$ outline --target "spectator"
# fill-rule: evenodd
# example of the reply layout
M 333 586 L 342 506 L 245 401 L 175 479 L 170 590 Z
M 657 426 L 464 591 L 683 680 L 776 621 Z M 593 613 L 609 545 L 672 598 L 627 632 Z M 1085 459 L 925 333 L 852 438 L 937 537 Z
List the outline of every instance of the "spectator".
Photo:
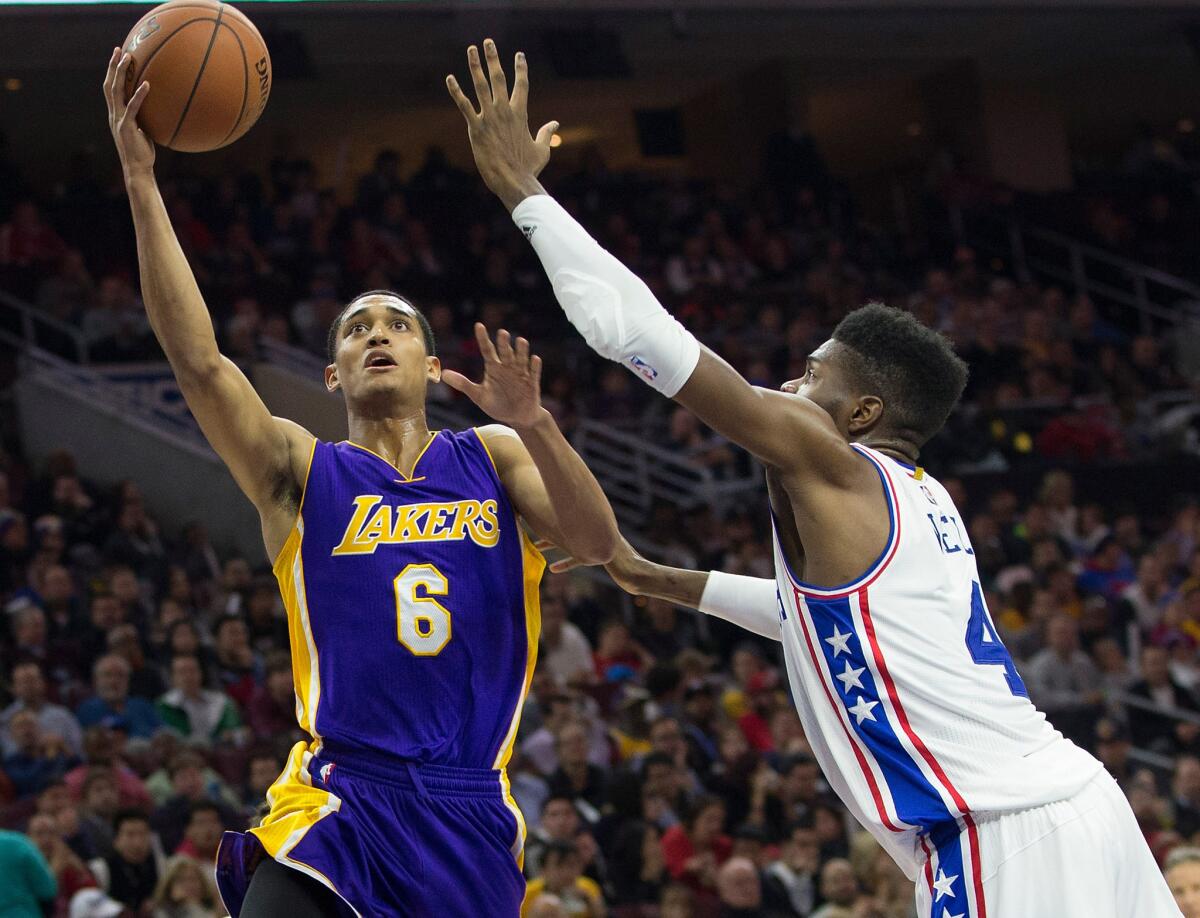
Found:
M 267 658 L 265 683 L 256 687 L 246 706 L 246 724 L 256 737 L 267 737 L 283 735 L 292 735 L 297 739 L 301 738 L 296 720 L 295 705 L 296 701 L 290 655 L 285 651 L 275 651 Z
M 85 728 L 97 725 L 104 721 L 123 722 L 130 736 L 148 738 L 159 728 L 160 720 L 153 704 L 144 698 L 130 697 L 129 688 L 132 668 L 125 658 L 115 654 L 108 654 L 98 659 L 93 668 L 94 696 L 81 704 L 77 712 L 78 721 Z
M 215 634 L 215 652 L 211 682 L 240 706 L 246 706 L 262 678 L 262 665 L 251 646 L 249 629 L 246 622 L 239 617 L 228 616 L 217 623 Z
M 218 805 L 210 801 L 201 801 L 192 804 L 183 839 L 175 853 L 188 856 L 207 867 L 215 862 L 218 847 L 225 828 L 222 812 Z
M 96 881 L 77 854 L 70 848 L 61 836 L 59 828 L 54 818 L 50 814 L 38 813 L 31 818 L 26 832 L 46 861 L 57 884 L 57 890 L 53 912 L 54 918 L 62 918 L 67 914 L 72 897 L 81 889 L 95 887 Z
M 1200 918 L 1200 849 L 1192 847 L 1180 847 L 1171 852 L 1166 861 L 1165 877 L 1184 918 Z
M 184 751 L 176 756 L 168 767 L 173 794 L 153 811 L 151 826 L 158 836 L 165 851 L 175 852 L 184 841 L 194 808 L 199 803 L 213 803 L 223 824 L 233 825 L 236 821 L 236 816 L 221 805 L 219 789 L 206 782 L 206 763 L 198 753 Z M 275 768 L 271 781 L 278 775 L 279 768 Z
M 663 852 L 668 871 L 673 879 L 683 883 L 696 892 L 710 898 L 715 895 L 717 868 L 731 856 L 732 841 L 723 831 L 726 812 L 723 802 L 718 797 L 702 796 L 693 801 L 687 820 L 667 830 L 662 839 Z
M 541 603 L 542 625 L 539 648 L 539 667 L 554 677 L 560 687 L 590 684 L 595 678 L 591 647 L 581 630 L 574 624 L 567 621 L 567 607 L 563 597 L 543 590 Z
M 141 811 L 125 809 L 117 814 L 114 821 L 113 851 L 109 856 L 95 860 L 88 865 L 102 890 L 131 910 L 138 912 L 153 895 L 158 881 L 159 869 L 148 819 Z
M 0 885 L 0 914 L 14 918 L 42 918 L 55 898 L 57 891 L 56 881 L 43 855 L 29 838 L 20 833 L 0 829 L 0 876 L 5 879 Z
M 1046 626 L 1046 648 L 1031 659 L 1025 670 L 1030 696 L 1055 727 L 1068 737 L 1086 744 L 1093 724 L 1099 715 L 1103 697 L 1101 691 L 1101 676 L 1092 660 L 1079 649 L 1077 621 L 1067 615 L 1057 615 Z
M 1172 790 L 1174 817 L 1174 829 L 1185 838 L 1192 838 L 1200 828 L 1200 759 L 1193 755 L 1184 755 L 1176 759 L 1171 788 Z
M 47 686 L 41 665 L 35 661 L 17 662 L 11 671 L 11 676 L 14 701 L 0 713 L 0 724 L 3 728 L 3 754 L 8 755 L 14 748 L 9 732 L 9 726 L 14 716 L 21 711 L 31 711 L 37 716 L 37 723 L 43 734 L 60 736 L 69 754 L 78 755 L 82 754 L 82 731 L 76 718 L 63 706 L 51 703 L 47 700 Z
M 859 885 L 849 861 L 843 858 L 836 858 L 826 862 L 822 868 L 820 876 L 820 894 L 825 903 L 812 914 L 812 918 L 830 918 L 837 913 L 838 909 L 852 909 L 859 895 Z
M 577 720 L 572 720 L 561 727 L 556 738 L 556 747 L 558 767 L 548 780 L 551 795 L 566 797 L 575 801 L 586 803 L 598 817 L 607 802 L 608 784 L 606 771 L 588 761 L 588 737 L 585 725 Z
M 3 771 L 12 782 L 18 797 L 23 798 L 38 794 L 53 782 L 60 779 L 78 763 L 78 758 L 69 754 L 61 737 L 55 734 L 43 734 L 36 714 L 31 711 L 20 711 L 12 718 L 9 729 L 14 751 L 3 758 Z
M 115 626 L 107 634 L 108 651 L 124 658 L 130 667 L 130 696 L 150 700 L 155 699 L 166 690 L 161 676 L 156 667 L 148 665 L 137 628 L 133 625 L 128 623 Z
M 809 915 L 814 909 L 817 893 L 817 875 L 820 865 L 819 847 L 812 819 L 797 821 L 790 828 L 781 847 L 780 857 L 767 866 L 764 877 L 764 898 L 779 908 L 789 907 L 797 915 Z
M 1177 720 L 1169 714 L 1140 708 L 1131 710 L 1130 723 L 1132 740 L 1135 746 L 1167 753 L 1186 751 L 1200 752 L 1200 726 L 1187 721 Z M 1200 713 L 1200 707 L 1193 696 L 1170 675 L 1168 652 L 1163 647 L 1145 646 L 1141 654 L 1142 679 L 1130 686 L 1129 694 L 1165 708 L 1185 711 L 1194 714 Z
M 171 689 L 159 699 L 156 706 L 159 718 L 165 726 L 177 732 L 185 738 L 201 744 L 224 742 L 240 743 L 244 738 L 244 731 L 239 713 L 231 698 L 221 692 L 203 688 L 203 669 L 197 656 L 176 653 L 171 662 Z
M 572 918 L 602 918 L 606 913 L 606 908 L 600 888 L 590 879 L 582 875 L 583 860 L 576 846 L 570 842 L 556 842 L 547 847 L 544 856 L 542 876 L 528 883 L 523 911 L 534 908 L 540 897 L 548 894 L 556 896 L 561 902 L 564 913 Z
M 205 870 L 192 858 L 176 855 L 167 861 L 154 895 L 152 918 L 213 918 L 217 913 L 217 896 Z

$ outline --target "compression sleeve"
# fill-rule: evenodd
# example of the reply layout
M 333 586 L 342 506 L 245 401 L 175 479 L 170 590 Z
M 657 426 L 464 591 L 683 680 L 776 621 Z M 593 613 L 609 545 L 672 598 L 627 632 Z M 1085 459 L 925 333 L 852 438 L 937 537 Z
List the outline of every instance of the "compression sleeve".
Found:
M 775 640 L 781 640 L 781 635 L 776 582 L 771 580 L 711 571 L 699 603 L 699 611 L 721 618 L 756 634 Z
M 608 359 L 619 362 L 667 397 L 673 397 L 693 373 L 700 356 L 700 343 L 662 307 L 645 283 L 602 247 L 549 195 L 534 195 L 523 200 L 511 213 L 514 221 L 532 245 L 569 320 L 594 350 Z

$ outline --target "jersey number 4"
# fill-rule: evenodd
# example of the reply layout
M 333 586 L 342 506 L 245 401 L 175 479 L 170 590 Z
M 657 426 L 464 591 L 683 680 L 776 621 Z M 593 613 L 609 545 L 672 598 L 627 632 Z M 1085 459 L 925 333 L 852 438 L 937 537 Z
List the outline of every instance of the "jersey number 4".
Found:
M 1004 667 L 1006 681 L 1012 694 L 1016 696 L 1028 697 L 1028 692 L 1020 676 L 1010 655 L 994 629 L 987 613 L 979 583 L 972 582 L 971 612 L 966 633 L 966 645 L 974 663 L 984 665 L 1000 665 Z
M 393 579 L 397 610 L 398 641 L 417 656 L 433 656 L 439 654 L 451 638 L 451 613 L 433 597 L 448 594 L 448 580 L 433 564 L 409 564 Z

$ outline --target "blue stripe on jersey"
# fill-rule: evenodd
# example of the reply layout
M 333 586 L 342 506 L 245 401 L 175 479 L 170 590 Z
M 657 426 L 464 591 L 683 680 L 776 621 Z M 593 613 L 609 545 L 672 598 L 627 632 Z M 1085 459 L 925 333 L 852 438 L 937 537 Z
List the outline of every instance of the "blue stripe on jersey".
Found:
M 821 648 L 853 729 L 877 762 L 894 801 L 898 818 L 909 825 L 927 829 L 955 820 L 941 796 L 910 756 L 889 720 L 877 686 L 864 656 L 867 651 L 855 630 L 849 597 L 824 599 L 808 596 L 804 601 L 812 618 Z
M 930 918 L 971 918 L 977 913 L 971 908 L 967 887 L 969 880 L 965 866 L 964 847 L 966 834 L 956 819 L 937 825 L 929 835 L 937 853 L 937 865 L 933 877 L 934 887 L 931 896 Z

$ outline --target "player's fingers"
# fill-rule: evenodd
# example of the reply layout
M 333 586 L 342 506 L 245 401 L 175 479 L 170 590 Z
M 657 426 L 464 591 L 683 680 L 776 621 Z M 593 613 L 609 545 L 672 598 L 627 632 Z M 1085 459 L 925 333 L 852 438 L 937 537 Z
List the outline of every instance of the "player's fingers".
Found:
M 540 385 L 540 379 L 542 368 L 542 360 L 539 355 L 535 355 L 531 358 L 530 365 L 530 371 L 535 385 Z
M 132 123 L 136 125 L 137 114 L 149 92 L 149 82 L 143 81 L 138 87 L 130 99 L 125 112 L 122 118 L 122 123 Z
M 514 83 L 510 99 L 511 107 L 520 112 L 525 112 L 528 96 L 528 70 L 524 52 L 518 52 L 515 57 L 514 72 Z
M 500 329 L 497 334 L 496 341 L 496 349 L 502 363 L 509 364 L 514 363 L 514 355 L 510 333 L 505 329 Z
M 114 75 L 114 82 L 112 88 L 112 93 L 118 114 L 123 116 L 127 101 L 124 96 L 124 88 L 126 84 L 126 74 L 133 61 L 132 56 L 124 52 Z
M 552 563 L 548 566 L 552 573 L 563 573 L 575 569 L 584 565 L 573 557 L 568 557 Z
M 473 400 L 476 400 L 478 392 L 482 390 L 482 386 L 478 385 L 462 374 L 456 371 L 447 369 L 442 372 L 442 382 L 454 389 L 465 394 Z
M 499 363 L 500 361 L 495 346 L 492 341 L 485 326 L 481 323 L 477 322 L 474 327 L 475 335 L 480 352 L 485 362 Z
M 447 75 L 446 84 L 451 97 L 467 121 L 471 123 L 478 118 L 479 113 L 475 110 L 474 106 L 459 85 L 456 78 L 452 75 Z
M 114 80 L 117 62 L 119 62 L 120 48 L 114 47 L 107 66 L 104 80 L 102 84 L 103 90 L 107 101 L 111 101 L 111 87 Z
M 553 550 L 557 549 L 556 544 L 550 540 L 546 539 L 541 539 L 534 542 L 534 547 L 539 551 L 544 552 L 548 550 Z
M 559 122 L 555 121 L 551 121 L 542 126 L 539 130 L 535 138 L 535 144 L 549 148 L 551 139 L 558 130 L 559 126 Z
M 484 43 L 485 56 L 489 75 L 493 99 L 496 104 L 508 104 L 508 92 L 507 79 L 498 55 L 497 47 L 492 39 L 486 39 Z
M 513 350 L 518 367 L 523 369 L 529 366 L 529 352 L 530 348 L 528 340 L 522 337 L 517 337 L 514 342 Z
M 471 45 L 468 50 L 468 64 L 481 112 L 486 111 L 492 106 L 492 94 L 481 64 L 479 52 L 477 46 Z

